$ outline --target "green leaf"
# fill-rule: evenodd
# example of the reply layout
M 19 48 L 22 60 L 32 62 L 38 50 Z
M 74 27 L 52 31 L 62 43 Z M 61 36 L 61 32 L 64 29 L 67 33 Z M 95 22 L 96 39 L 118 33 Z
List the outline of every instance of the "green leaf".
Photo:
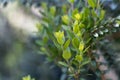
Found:
M 95 18 L 97 18 L 97 14 L 96 14 L 95 10 L 92 10 L 92 16 Z
M 105 16 L 105 11 L 103 10 L 101 10 L 100 16 L 100 20 L 102 20 Z
M 44 44 L 46 44 L 48 41 L 48 37 L 46 36 L 44 36 L 43 39 Z
M 44 2 L 42 2 L 42 5 L 41 5 L 44 10 L 45 10 L 49 9 L 47 8 L 47 4 Z
M 69 16 L 67 15 L 63 15 L 62 18 L 62 22 L 68 25 L 69 23 Z
M 73 39 L 75 36 L 71 30 L 66 30 L 67 34 L 69 39 Z
M 79 29 L 79 25 L 74 25 L 73 27 L 73 31 L 76 35 L 80 30 Z
M 64 3 L 64 5 L 62 5 L 62 12 L 65 13 L 67 12 L 67 7 Z
M 88 0 L 89 7 L 90 6 L 93 8 L 97 7 L 96 6 L 95 0 Z
M 89 46 L 86 48 L 85 49 L 83 52 L 83 54 L 91 47 Z
M 85 25 L 81 23 L 79 24 L 80 28 L 84 28 L 85 26 Z
M 57 63 L 63 66 L 68 67 L 68 66 L 69 65 L 64 62 L 60 61 Z
M 75 61 L 76 59 L 79 63 L 80 62 L 83 60 L 83 56 L 81 55 L 76 55 L 75 57 Z
M 74 15 L 80 12 L 78 10 L 76 7 L 72 12 L 72 16 L 74 19 Z
M 115 21 L 120 25 L 120 20 Z
M 59 49 L 61 49 L 61 47 L 56 40 L 53 40 L 54 45 Z
M 90 12 L 89 8 L 85 7 L 87 8 L 84 8 L 83 12 L 84 18 L 88 16 Z
M 89 38 L 86 42 L 88 44 L 92 39 L 93 38 Z
M 62 28 L 65 30 L 70 30 L 71 29 L 70 26 L 66 25 L 62 25 Z
M 79 47 L 79 51 L 82 52 L 85 46 L 86 45 L 82 42 L 80 42 Z
M 46 52 L 46 48 L 44 47 L 40 47 L 40 51 L 45 52 Z M 43 52 L 43 54 L 44 54 L 44 53 Z
M 64 31 L 57 31 L 59 32 L 55 32 L 54 35 L 55 36 L 57 40 L 60 45 L 63 45 L 65 41 Z
M 39 23 L 36 24 L 37 29 L 41 32 L 43 30 L 43 26 Z
M 51 6 L 53 7 L 50 7 L 50 12 L 54 17 L 56 12 L 56 7 L 55 6 Z
M 82 18 L 82 14 L 78 13 L 74 14 L 75 21 L 76 20 L 80 20 Z
M 88 61 L 85 61 L 80 65 L 83 66 L 87 64 L 90 63 L 90 60 L 86 60 Z
M 44 44 L 42 40 L 36 40 L 35 43 L 40 46 L 43 46 Z
M 76 1 L 74 0 L 69 0 L 70 3 L 74 3 Z
M 69 60 L 71 57 L 71 53 L 69 49 L 65 49 L 67 50 L 64 50 L 62 56 L 65 60 Z
M 77 37 L 81 37 L 82 35 L 81 31 L 79 31 L 76 35 Z
M 63 47 L 65 51 L 66 48 L 67 49 L 70 43 L 70 39 L 68 39 L 65 43 Z
M 79 42 L 78 38 L 74 37 L 72 40 L 72 44 L 74 48 L 78 48 L 79 46 Z

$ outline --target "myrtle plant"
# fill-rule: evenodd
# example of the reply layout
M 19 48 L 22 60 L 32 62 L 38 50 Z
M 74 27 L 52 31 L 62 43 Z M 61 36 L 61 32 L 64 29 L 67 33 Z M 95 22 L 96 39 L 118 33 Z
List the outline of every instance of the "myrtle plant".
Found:
M 97 66 L 95 67 L 93 67 L 94 63 L 93 61 L 95 58 L 96 57 L 92 54 L 92 50 L 95 49 L 96 45 L 96 43 L 104 37 L 112 28 L 111 24 L 114 24 L 115 22 L 119 22 L 112 18 L 108 19 L 106 15 L 105 16 L 105 11 L 100 3 L 100 0 L 85 0 L 84 3 L 79 6 L 75 6 L 80 3 L 75 3 L 75 0 L 68 0 L 68 2 L 67 3 L 62 5 L 63 6 L 50 6 L 45 3 L 42 3 L 43 12 L 42 10 L 41 12 L 42 16 L 42 20 L 36 25 L 39 31 L 37 34 L 38 34 L 39 38 L 40 39 L 35 42 L 39 45 L 39 53 L 47 56 L 47 61 L 52 61 L 57 65 L 62 68 L 64 68 L 63 67 L 67 69 L 66 74 L 68 74 L 67 78 L 68 80 L 71 78 L 76 79 L 74 80 L 79 80 L 87 76 L 90 69 L 97 70 Z

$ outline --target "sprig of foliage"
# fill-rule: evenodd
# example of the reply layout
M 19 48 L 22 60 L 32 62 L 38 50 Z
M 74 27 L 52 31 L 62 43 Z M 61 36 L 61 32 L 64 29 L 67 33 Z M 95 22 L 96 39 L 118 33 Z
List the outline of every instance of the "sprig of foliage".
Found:
M 36 41 L 37 43 L 40 47 L 40 53 L 44 53 L 47 57 L 49 61 L 53 61 L 58 65 L 62 67 L 66 67 L 68 69 L 67 73 L 71 74 L 69 75 L 71 76 L 77 80 L 79 79 L 83 72 L 84 72 L 88 69 L 85 68 L 88 68 L 89 69 L 90 64 L 94 64 L 91 60 L 93 59 L 93 55 L 91 54 L 91 50 L 94 49 L 95 44 L 97 40 L 103 37 L 104 36 L 99 37 L 98 34 L 99 31 L 103 32 L 101 26 L 105 26 L 103 27 L 107 29 L 109 28 L 107 27 L 110 23 L 110 21 L 106 19 L 105 14 L 105 10 L 102 9 L 100 4 L 99 1 L 100 0 L 90 0 L 86 1 L 88 5 L 87 6 L 83 6 L 81 10 L 79 10 L 79 8 L 69 5 L 70 4 L 74 5 L 74 0 L 70 0 L 68 3 L 68 5 L 66 4 L 59 8 L 54 6 L 47 7 L 47 4 L 42 4 L 42 8 L 44 9 L 43 13 L 42 11 L 43 17 L 39 24 L 37 24 L 39 31 L 38 35 L 40 36 L 40 40 Z M 86 67 L 85 65 L 89 65 L 89 66 Z M 118 23 L 120 22 L 118 21 L 117 21 Z

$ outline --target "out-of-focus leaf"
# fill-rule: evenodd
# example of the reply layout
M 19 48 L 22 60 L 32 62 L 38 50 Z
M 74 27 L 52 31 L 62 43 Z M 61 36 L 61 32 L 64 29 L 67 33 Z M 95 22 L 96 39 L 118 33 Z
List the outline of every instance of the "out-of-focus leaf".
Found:
M 120 25 L 120 20 L 115 21 Z
M 56 13 L 56 8 L 57 7 L 54 6 L 50 7 L 50 12 L 54 17 Z
M 96 6 L 95 0 L 87 0 L 89 5 L 93 8 L 97 7 Z
M 67 50 L 63 50 L 63 52 L 62 56 L 65 60 L 69 60 L 71 57 L 71 53 L 69 49 L 65 49 Z
M 59 32 L 55 32 L 54 35 L 55 36 L 57 40 L 60 45 L 63 45 L 65 41 L 64 31 L 57 31 Z
M 41 32 L 43 30 L 43 26 L 39 23 L 36 24 L 37 29 Z
M 64 62 L 60 61 L 57 63 L 63 66 L 68 67 L 68 66 L 69 65 Z
M 45 10 L 49 9 L 47 7 L 47 3 L 43 2 L 42 1 L 42 5 L 41 5 L 44 10 Z
M 62 7 L 62 12 L 65 13 L 67 12 L 67 7 L 68 6 L 64 5 Z
M 70 26 L 64 25 L 62 25 L 62 28 L 65 30 L 70 30 Z
M 78 13 L 74 14 L 75 21 L 76 20 L 80 20 L 82 18 L 82 14 Z
M 75 61 L 76 59 L 79 63 L 80 62 L 83 60 L 83 56 L 81 55 L 76 55 L 75 57 Z
M 101 10 L 100 16 L 100 20 L 102 20 L 105 16 L 105 11 L 103 10 Z
M 71 30 L 66 30 L 67 34 L 70 39 L 73 39 L 75 36 Z
M 36 40 L 35 43 L 40 46 L 43 46 L 44 44 L 42 40 Z
M 78 13 L 79 12 L 77 8 L 75 8 L 72 12 L 72 16 L 74 19 L 74 15 Z
M 87 8 L 84 8 L 83 12 L 84 18 L 88 16 L 89 16 L 90 11 L 89 8 L 85 7 Z
M 74 37 L 72 40 L 72 44 L 74 48 L 78 48 L 79 46 L 79 42 L 78 38 Z
M 85 46 L 86 45 L 82 42 L 80 42 L 79 47 L 79 51 L 82 52 Z
M 90 60 L 86 60 L 88 61 L 85 61 L 80 65 L 83 66 L 87 64 L 90 63 Z
M 65 51 L 66 48 L 67 49 L 70 43 L 70 39 L 68 39 L 65 43 L 63 47 Z
M 86 26 L 84 24 L 80 23 L 79 26 L 80 28 L 84 28 Z
M 91 47 L 89 46 L 86 48 L 85 49 L 83 52 L 83 54 Z
M 46 44 L 48 41 L 48 37 L 46 36 L 44 36 L 43 39 L 44 44 Z
M 74 0 L 69 0 L 70 3 L 74 3 L 76 1 Z
M 69 22 L 69 16 L 67 15 L 63 15 L 62 18 L 63 23 L 67 24 L 68 26 Z
M 94 16 L 94 18 L 97 18 L 97 14 L 96 14 L 95 10 L 90 11 L 92 12 L 92 16 Z

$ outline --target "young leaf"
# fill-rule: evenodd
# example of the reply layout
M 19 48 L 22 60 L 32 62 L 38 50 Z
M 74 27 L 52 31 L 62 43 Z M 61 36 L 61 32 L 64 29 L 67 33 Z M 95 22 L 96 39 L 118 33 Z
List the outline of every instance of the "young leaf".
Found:
M 79 24 L 80 28 L 84 28 L 85 26 L 85 25 L 81 23 Z
M 74 37 L 72 40 L 72 44 L 74 48 L 78 48 L 79 46 L 79 42 L 78 38 Z
M 85 61 L 80 65 L 83 66 L 87 64 L 90 63 L 90 60 L 86 60 L 88 61 Z
M 89 46 L 86 48 L 85 49 L 83 52 L 83 54 L 91 47 Z
M 84 18 L 88 16 L 90 12 L 89 8 L 85 7 L 87 8 L 84 8 L 83 12 Z
M 45 10 L 49 9 L 47 8 L 47 4 L 44 2 L 42 2 L 42 5 L 41 5 L 44 10 Z
M 93 8 L 97 7 L 96 6 L 96 4 L 94 0 L 88 0 L 89 7 L 90 6 Z
M 74 22 L 73 29 L 74 34 L 77 34 L 80 30 L 79 29 L 79 25 L 77 20 Z
M 55 32 L 54 35 L 55 36 L 57 40 L 60 45 L 63 45 L 65 41 L 64 31 L 57 31 L 59 32 Z
M 74 3 L 76 1 L 74 0 L 69 0 L 70 3 Z
M 74 15 L 78 13 L 79 13 L 78 8 L 75 8 L 72 12 L 72 16 L 74 19 Z
M 68 15 L 64 15 L 63 17 L 62 15 L 62 19 L 63 23 L 67 24 L 68 26 L 69 22 L 69 18 Z
M 68 66 L 69 65 L 64 62 L 60 61 L 57 63 L 63 66 L 68 67 Z
M 120 26 L 120 20 L 117 20 L 116 23 L 118 23 Z
M 81 37 L 82 35 L 81 31 L 80 30 L 77 34 L 76 33 L 77 37 Z
M 41 32 L 43 30 L 43 26 L 39 23 L 36 24 L 37 29 Z
M 79 13 L 76 13 L 74 16 L 76 20 L 80 20 L 82 17 L 83 16 Z
M 40 46 L 43 46 L 44 45 L 43 41 L 39 40 L 36 40 L 35 43 Z
M 79 51 L 82 52 L 84 48 L 84 43 L 82 41 L 79 45 Z
M 62 55 L 65 60 L 69 60 L 71 58 L 71 54 L 70 50 L 66 49 L 67 50 L 64 50 Z
M 55 6 L 51 6 L 53 7 L 50 7 L 50 12 L 54 17 L 56 12 L 56 7 Z
M 80 62 L 83 60 L 83 56 L 81 55 L 76 55 L 75 57 L 75 61 L 76 59 L 79 63 Z
M 105 11 L 103 10 L 101 10 L 100 16 L 100 20 L 102 20 L 103 19 L 105 15 Z
M 70 43 L 70 39 L 68 39 L 65 43 L 63 47 L 64 47 L 64 50 L 67 49 Z
M 79 31 L 79 26 L 77 25 L 73 27 L 73 31 L 76 35 Z
M 90 11 L 92 12 L 92 16 L 94 16 L 94 18 L 97 18 L 97 14 L 96 14 L 95 10 Z

